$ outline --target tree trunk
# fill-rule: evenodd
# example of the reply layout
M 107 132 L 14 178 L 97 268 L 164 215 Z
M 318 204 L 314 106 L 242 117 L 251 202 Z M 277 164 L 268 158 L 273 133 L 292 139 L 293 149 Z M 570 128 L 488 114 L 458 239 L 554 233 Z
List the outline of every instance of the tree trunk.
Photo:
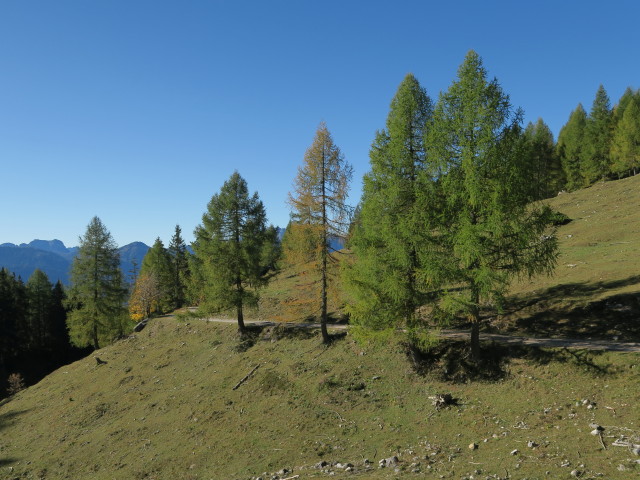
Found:
M 472 360 L 477 364 L 481 359 L 480 338 L 479 331 L 480 321 L 479 298 L 479 294 L 476 288 L 472 286 L 472 296 L 471 300 L 473 305 L 470 313 L 471 329 L 470 341 Z
M 479 334 L 479 323 L 476 321 L 472 321 L 470 342 L 471 344 L 471 348 L 472 360 L 476 363 L 480 361 L 481 359 L 480 341 Z
M 323 148 L 322 171 L 322 176 L 321 180 L 322 186 L 322 221 L 323 235 L 322 256 L 321 279 L 322 283 L 321 300 L 322 304 L 321 317 L 321 329 L 323 341 L 324 344 L 328 344 L 331 341 L 327 329 L 327 267 L 328 245 L 328 230 L 326 209 L 327 205 L 326 198 L 326 189 L 325 166 L 326 159 L 325 157 L 324 146 Z
M 240 304 L 237 308 L 237 315 L 238 327 L 239 333 L 245 333 L 246 329 L 244 321 L 242 304 Z
M 327 328 L 327 280 L 326 276 L 327 264 L 326 254 L 323 259 L 322 276 L 322 299 L 321 322 L 321 329 L 323 341 L 326 344 L 330 342 L 330 339 Z
M 99 349 L 98 334 L 98 326 L 96 321 L 94 319 L 93 328 L 93 339 L 94 349 L 97 350 Z

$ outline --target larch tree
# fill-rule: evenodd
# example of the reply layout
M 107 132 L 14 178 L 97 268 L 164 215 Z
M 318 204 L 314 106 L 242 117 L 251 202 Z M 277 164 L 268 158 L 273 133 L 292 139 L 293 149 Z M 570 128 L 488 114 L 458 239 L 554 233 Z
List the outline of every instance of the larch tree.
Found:
M 4 382 L 4 380 L 7 376 L 6 366 L 9 360 L 14 356 L 22 349 L 25 342 L 20 334 L 20 326 L 25 324 L 27 313 L 26 289 L 24 283 L 12 273 L 2 266 L 0 269 L 0 382 Z
M 434 312 L 453 317 L 464 316 L 471 325 L 471 349 L 474 360 L 480 360 L 480 337 L 481 311 L 486 306 L 500 306 L 509 280 L 515 275 L 532 275 L 551 272 L 555 266 L 557 245 L 552 224 L 552 211 L 546 206 L 529 204 L 521 183 L 526 180 L 527 167 L 523 161 L 520 137 L 521 112 L 512 110 L 509 99 L 495 79 L 489 80 L 479 55 L 471 50 L 458 70 L 458 78 L 439 98 L 427 136 L 428 169 L 424 174 L 430 179 L 437 179 L 437 196 L 443 199 L 437 221 L 433 228 L 440 250 L 445 253 L 440 262 L 425 265 L 425 277 L 435 279 L 434 283 L 440 287 Z
M 26 289 L 28 304 L 26 323 L 26 327 L 28 332 L 28 343 L 27 348 L 31 350 L 41 350 L 48 346 L 52 340 L 52 322 L 51 315 L 54 301 L 53 294 L 53 287 L 46 274 L 37 268 L 32 274 L 26 284 Z
M 618 102 L 614 107 L 612 113 L 612 123 L 614 129 L 621 120 L 627 107 L 632 100 L 635 100 L 636 102 L 640 102 L 640 90 L 634 90 L 630 87 L 627 88 L 621 97 Z
M 363 178 L 363 193 L 356 218 L 351 229 L 349 243 L 355 258 L 345 271 L 346 284 L 353 300 L 349 309 L 354 324 L 363 331 L 383 331 L 401 326 L 412 332 L 419 328 L 418 308 L 425 302 L 429 288 L 419 275 L 423 262 L 428 261 L 430 222 L 429 217 L 433 212 L 429 198 L 435 182 L 422 174 L 426 168 L 427 159 L 424 139 L 433 109 L 432 101 L 413 75 L 409 73 L 400 84 L 391 102 L 385 130 L 378 131 L 369 153 L 371 169 Z
M 331 243 L 332 239 L 345 237 L 348 228 L 350 209 L 346 203 L 350 181 L 352 177 L 352 167 L 345 160 L 340 150 L 335 144 L 324 122 L 317 129 L 313 142 L 305 153 L 303 163 L 299 168 L 293 186 L 293 191 L 289 193 L 289 204 L 292 208 L 290 231 L 291 236 L 298 240 L 287 244 L 294 247 L 286 250 L 290 254 L 299 254 L 302 259 L 313 262 L 314 266 L 320 277 L 320 319 L 323 342 L 327 343 L 331 340 L 327 330 L 329 276 L 329 262 L 336 261 Z
M 169 310 L 173 307 L 173 294 L 174 283 L 172 259 L 160 238 L 157 238 L 152 247 L 148 250 L 143 259 L 141 266 L 139 278 L 146 274 L 153 274 L 157 288 L 160 294 L 154 305 L 154 310 L 163 313 Z
M 67 304 L 71 310 L 67 318 L 67 324 L 71 341 L 77 347 L 91 346 L 96 349 L 112 342 L 127 331 L 125 304 L 127 293 L 119 263 L 119 255 L 117 247 L 106 227 L 98 217 L 94 217 L 89 224 L 85 233 L 79 240 L 79 250 L 72 264 L 70 280 L 71 284 L 68 296 Z
M 628 103 L 620 120 L 615 127 L 614 133 L 611 144 L 611 150 L 610 154 L 612 163 L 611 168 L 612 172 L 620 177 L 630 174 L 635 175 L 640 168 L 640 99 L 632 98 Z
M 52 301 L 50 313 L 51 330 L 53 338 L 52 339 L 51 349 L 66 357 L 71 349 L 71 346 L 66 324 L 67 312 L 65 305 L 67 296 L 63 285 L 59 279 L 54 286 L 52 292 Z
M 576 109 L 572 112 L 568 121 L 560 131 L 556 148 L 557 154 L 563 169 L 566 181 L 566 187 L 569 191 L 573 191 L 583 187 L 584 183 L 582 167 L 584 155 L 584 142 L 587 119 L 587 114 L 580 103 Z
M 172 274 L 172 299 L 174 308 L 181 308 L 186 303 L 186 287 L 189 276 L 189 272 L 188 253 L 186 244 L 181 234 L 181 229 L 179 225 L 175 225 L 175 229 L 168 248 L 168 252 L 171 260 Z
M 582 173 L 586 186 L 605 178 L 610 172 L 610 159 L 609 155 L 611 143 L 612 129 L 612 112 L 609 98 L 604 88 L 601 84 L 597 91 L 591 110 L 587 119 L 584 140 L 585 145 L 582 166 Z
M 159 286 L 156 274 L 152 271 L 148 271 L 140 274 L 137 279 L 130 297 L 128 307 L 131 319 L 138 322 L 149 317 L 158 310 L 158 306 L 163 294 Z
M 196 227 L 194 249 L 198 274 L 203 279 L 203 297 L 200 307 L 200 312 L 209 314 L 232 309 L 236 311 L 239 333 L 245 333 L 244 312 L 245 307 L 256 307 L 258 303 L 258 289 L 266 284 L 267 278 L 263 275 L 262 252 L 266 237 L 266 216 L 264 207 L 257 194 L 249 195 L 247 182 L 235 171 L 222 187 L 219 193 L 213 195 L 202 218 L 202 224 Z
M 531 200 L 538 200 L 555 196 L 564 186 L 564 174 L 555 146 L 553 134 L 541 118 L 535 123 L 529 123 L 523 132 L 523 140 L 525 145 L 526 163 L 530 174 L 528 175 L 529 181 L 521 187 L 531 189 Z

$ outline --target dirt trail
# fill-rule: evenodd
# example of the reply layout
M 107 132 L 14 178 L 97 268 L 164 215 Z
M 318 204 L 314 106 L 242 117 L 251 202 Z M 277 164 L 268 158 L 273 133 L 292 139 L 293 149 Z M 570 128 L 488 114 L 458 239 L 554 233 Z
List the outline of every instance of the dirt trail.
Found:
M 481 340 L 489 340 L 508 345 L 524 345 L 555 348 L 569 348 L 593 350 L 601 350 L 623 352 L 636 352 L 640 353 L 640 342 L 622 342 L 602 340 L 559 338 L 538 338 L 485 333 L 481 333 Z M 307 328 L 311 329 L 316 328 L 320 328 L 320 324 L 316 323 L 281 323 L 265 321 L 249 321 L 245 320 L 245 325 L 252 325 L 268 327 L 269 326 L 284 325 L 288 328 Z M 448 330 L 441 330 L 440 337 L 459 340 L 469 340 L 470 333 L 466 331 Z M 209 318 L 205 321 L 219 323 L 228 323 L 233 324 L 237 323 L 235 319 Z M 336 330 L 346 330 L 348 325 L 342 324 L 328 324 L 328 328 Z

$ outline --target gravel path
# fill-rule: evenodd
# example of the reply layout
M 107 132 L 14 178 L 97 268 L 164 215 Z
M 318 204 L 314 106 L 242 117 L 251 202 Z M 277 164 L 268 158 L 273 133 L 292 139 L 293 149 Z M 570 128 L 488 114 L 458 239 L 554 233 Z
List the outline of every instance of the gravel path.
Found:
M 640 353 L 640 342 L 622 342 L 602 340 L 559 338 L 538 338 L 497 334 L 481 333 L 481 340 L 490 340 L 500 343 L 510 345 L 524 345 L 555 348 L 569 348 L 593 350 L 601 350 L 623 352 L 636 352 Z M 249 321 L 245 320 L 245 325 L 268 326 L 284 325 L 288 328 L 320 328 L 320 324 L 316 323 L 280 323 L 265 321 Z M 441 330 L 440 335 L 445 338 L 460 340 L 468 340 L 471 334 L 467 331 L 447 330 Z M 209 318 L 205 320 L 209 322 L 237 324 L 237 320 L 233 319 Z M 341 330 L 346 330 L 348 325 L 340 324 L 328 324 L 328 329 Z

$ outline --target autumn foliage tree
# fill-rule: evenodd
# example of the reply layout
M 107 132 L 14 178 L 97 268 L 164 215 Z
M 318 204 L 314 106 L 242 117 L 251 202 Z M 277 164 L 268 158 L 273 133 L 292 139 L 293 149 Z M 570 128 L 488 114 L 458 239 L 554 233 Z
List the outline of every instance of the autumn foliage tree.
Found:
M 331 340 L 327 330 L 329 276 L 329 262 L 335 261 L 334 250 L 330 241 L 336 238 L 345 238 L 348 229 L 350 209 L 346 203 L 350 181 L 352 177 L 352 166 L 345 161 L 340 150 L 334 143 L 330 133 L 323 121 L 319 126 L 311 146 L 305 152 L 303 163 L 298 169 L 293 188 L 289 195 L 289 201 L 292 211 L 289 236 L 285 249 L 286 254 L 290 260 L 311 261 L 319 275 L 320 296 L 319 300 L 321 329 L 324 344 Z
M 131 319 L 135 321 L 140 321 L 151 316 L 155 312 L 159 310 L 159 303 L 162 297 L 162 291 L 159 286 L 156 274 L 153 272 L 144 272 L 139 275 L 133 289 L 128 306 Z

